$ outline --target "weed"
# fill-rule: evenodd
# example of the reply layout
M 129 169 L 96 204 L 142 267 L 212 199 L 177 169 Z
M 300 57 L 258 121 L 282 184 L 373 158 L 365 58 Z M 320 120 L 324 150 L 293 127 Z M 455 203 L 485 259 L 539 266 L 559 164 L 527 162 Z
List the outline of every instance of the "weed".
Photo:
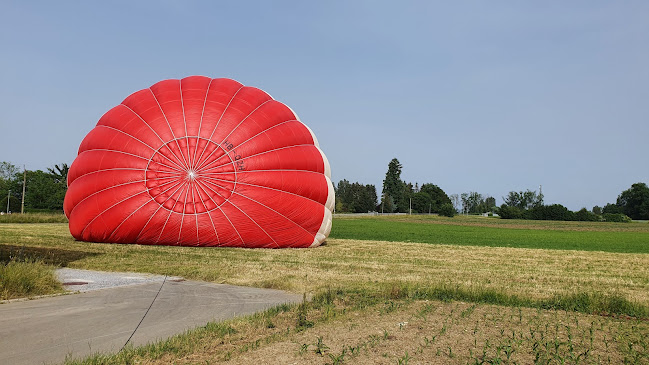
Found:
M 410 355 L 409 355 L 408 351 L 405 351 L 405 355 L 397 359 L 397 364 L 402 365 L 407 365 L 410 359 Z
M 302 344 L 300 348 L 299 352 L 301 355 L 307 352 L 310 345 L 308 344 Z
M 476 306 L 474 303 L 473 305 L 463 311 L 462 312 L 460 316 L 462 318 L 466 318 L 472 314 L 476 307 Z
M 266 322 L 266 328 L 267 328 L 271 329 L 276 327 L 275 325 L 269 317 Z
M 300 304 L 298 308 L 296 328 L 299 331 L 303 330 L 307 328 L 313 327 L 314 323 L 307 319 L 308 305 L 309 305 L 306 299 L 306 292 L 303 295 L 303 300 Z
M 329 354 L 328 355 L 332 361 L 332 363 L 333 365 L 337 365 L 343 363 L 346 353 L 346 348 L 343 348 L 343 349 L 340 354 L 337 355 Z
M 318 335 L 316 343 L 314 344 L 315 350 L 314 348 L 314 353 L 323 356 L 325 352 L 329 349 L 329 347 L 323 343 L 323 339 L 320 335 L 319 337 Z

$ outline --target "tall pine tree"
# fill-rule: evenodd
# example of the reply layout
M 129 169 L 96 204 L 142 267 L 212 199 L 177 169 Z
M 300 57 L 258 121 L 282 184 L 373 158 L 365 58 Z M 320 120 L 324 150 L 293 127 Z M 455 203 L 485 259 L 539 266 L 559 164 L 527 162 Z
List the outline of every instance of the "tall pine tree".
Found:
M 386 172 L 386 176 L 383 182 L 382 199 L 385 212 L 389 213 L 394 211 L 387 208 L 385 203 L 389 196 L 392 203 L 388 205 L 395 208 L 403 205 L 405 187 L 405 183 L 400 178 L 402 170 L 402 166 L 398 160 L 395 158 L 390 161 L 388 167 L 388 171 Z

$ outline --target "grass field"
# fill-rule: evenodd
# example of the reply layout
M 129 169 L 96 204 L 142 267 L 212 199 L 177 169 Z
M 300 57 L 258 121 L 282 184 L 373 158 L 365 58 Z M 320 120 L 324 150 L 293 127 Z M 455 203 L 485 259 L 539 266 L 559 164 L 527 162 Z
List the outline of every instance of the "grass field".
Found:
M 336 238 L 374 240 L 398 242 L 418 242 L 440 244 L 547 249 L 639 253 L 649 253 L 649 224 L 629 223 L 531 221 L 519 220 L 514 221 L 480 217 L 469 217 L 447 218 L 431 216 L 416 216 L 412 217 L 394 216 L 381 217 L 339 218 L 330 237 Z
M 54 274 L 54 267 L 37 260 L 11 260 L 7 262 L 0 260 L 0 300 L 5 300 L 51 294 L 59 293 L 63 292 L 62 284 L 57 280 Z
M 259 250 L 136 246 L 75 242 L 69 235 L 66 224 L 0 224 L 0 254 L 21 249 L 27 255 L 55 265 L 89 269 L 149 272 L 224 283 L 282 289 L 316 296 L 313 302 L 300 307 L 288 307 L 274 313 L 207 327 L 154 346 L 126 351 L 115 357 L 95 357 L 86 363 L 160 362 L 203 363 L 207 360 L 229 360 L 235 363 L 263 361 L 263 356 L 286 356 L 287 362 L 314 363 L 339 363 L 340 359 L 357 363 L 454 363 L 506 360 L 506 352 L 519 363 L 533 362 L 537 355 L 540 363 L 567 361 L 570 357 L 603 363 L 640 363 L 648 361 L 649 273 L 649 224 L 508 221 L 475 217 L 398 217 L 336 218 L 331 237 L 325 246 L 313 249 Z M 318 341 L 329 348 L 317 353 Z M 460 315 L 470 308 L 477 314 Z M 430 316 L 420 314 L 429 305 Z M 439 323 L 449 324 L 443 334 Z
M 3 223 L 67 223 L 68 221 L 63 213 L 29 213 L 21 214 L 15 213 L 13 214 L 0 215 L 0 224 Z

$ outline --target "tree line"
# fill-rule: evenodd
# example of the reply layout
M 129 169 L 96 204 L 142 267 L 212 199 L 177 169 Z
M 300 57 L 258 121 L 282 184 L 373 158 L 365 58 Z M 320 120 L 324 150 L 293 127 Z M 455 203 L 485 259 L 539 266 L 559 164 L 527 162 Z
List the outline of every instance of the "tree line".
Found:
M 649 220 L 649 187 L 644 183 L 635 183 L 628 189 L 623 191 L 618 197 L 615 204 L 609 203 L 603 208 L 595 205 L 591 210 L 583 208 L 578 211 L 572 211 L 560 204 L 543 205 L 543 196 L 530 191 L 516 193 L 512 192 L 504 199 L 505 203 L 497 210 L 501 218 L 511 219 L 553 220 L 572 221 L 594 221 L 627 222 L 634 220 Z
M 389 162 L 380 197 L 378 196 L 376 187 L 370 184 L 352 183 L 345 179 L 334 185 L 336 197 L 336 213 L 365 213 L 370 212 L 393 213 L 433 213 L 448 216 L 452 216 L 458 213 L 477 214 L 492 212 L 505 219 L 563 220 L 590 221 L 612 221 L 649 220 L 649 188 L 646 183 L 638 182 L 620 194 L 615 203 L 608 203 L 604 207 L 594 206 L 591 211 L 585 208 L 574 212 L 559 204 L 545 205 L 543 194 L 530 190 L 509 192 L 507 196 L 502 198 L 504 203 L 498 208 L 494 197 L 474 192 L 447 195 L 439 186 L 429 182 L 423 184 L 407 182 L 401 179 L 403 165 L 395 158 Z M 0 162 L 0 196 L 4 201 L 1 211 L 20 212 L 23 198 L 23 182 L 25 186 L 24 207 L 26 212 L 47 211 L 62 211 L 65 194 L 67 190 L 67 176 L 69 168 L 65 162 L 44 170 L 22 170 L 8 162 Z
M 450 197 L 438 186 L 431 183 L 423 183 L 420 187 L 419 183 L 412 184 L 401 179 L 402 166 L 396 158 L 390 161 L 383 184 L 382 194 L 379 201 L 374 185 L 365 185 L 358 183 L 351 183 L 346 180 L 341 180 L 335 188 L 336 194 L 336 212 L 363 213 L 371 212 L 392 213 L 434 213 L 453 216 L 455 212 Z
M 373 212 L 390 213 L 433 213 L 449 216 L 459 213 L 471 214 L 494 213 L 505 219 L 559 220 L 574 221 L 603 221 L 624 222 L 633 220 L 649 220 L 649 187 L 644 183 L 636 183 L 619 195 L 615 203 L 609 203 L 602 207 L 596 206 L 589 210 L 585 208 L 574 212 L 560 204 L 545 205 L 543 193 L 530 190 L 522 191 L 510 191 L 507 196 L 502 198 L 503 204 L 498 208 L 495 197 L 474 192 L 447 195 L 440 187 L 432 183 L 412 184 L 401 179 L 403 165 L 395 158 L 389 162 L 382 189 L 380 201 L 374 185 L 364 185 L 358 182 L 352 183 L 342 179 L 335 188 L 336 192 L 336 212 L 361 213 Z
M 1 206 L 0 212 L 21 212 L 22 208 L 23 192 L 23 183 L 25 192 L 24 199 L 24 212 L 51 211 L 62 211 L 65 194 L 67 190 L 67 177 L 69 166 L 64 163 L 56 165 L 46 171 L 38 170 L 34 171 L 30 170 L 22 170 L 8 162 L 0 162 L 0 196 L 5 201 Z

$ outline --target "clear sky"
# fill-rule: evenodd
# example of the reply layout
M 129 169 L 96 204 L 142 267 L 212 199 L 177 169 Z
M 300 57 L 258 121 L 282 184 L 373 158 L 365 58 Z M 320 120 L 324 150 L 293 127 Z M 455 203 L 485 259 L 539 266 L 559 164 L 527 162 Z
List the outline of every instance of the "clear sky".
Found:
M 160 80 L 195 75 L 232 78 L 247 85 L 259 87 L 291 107 L 314 132 L 331 163 L 333 179 L 376 185 L 379 195 L 389 160 L 396 157 L 403 165 L 402 178 L 408 182 L 435 183 L 449 194 L 474 191 L 495 197 L 499 205 L 509 190 L 536 190 L 542 184 L 547 203 L 560 203 L 574 210 L 615 201 L 618 194 L 636 182 L 649 182 L 649 1 L 544 1 L 538 2 L 464 1 L 2 1 L 0 29 L 0 159 L 35 170 L 74 160 L 79 143 L 107 110 L 121 102 L 125 97 Z

